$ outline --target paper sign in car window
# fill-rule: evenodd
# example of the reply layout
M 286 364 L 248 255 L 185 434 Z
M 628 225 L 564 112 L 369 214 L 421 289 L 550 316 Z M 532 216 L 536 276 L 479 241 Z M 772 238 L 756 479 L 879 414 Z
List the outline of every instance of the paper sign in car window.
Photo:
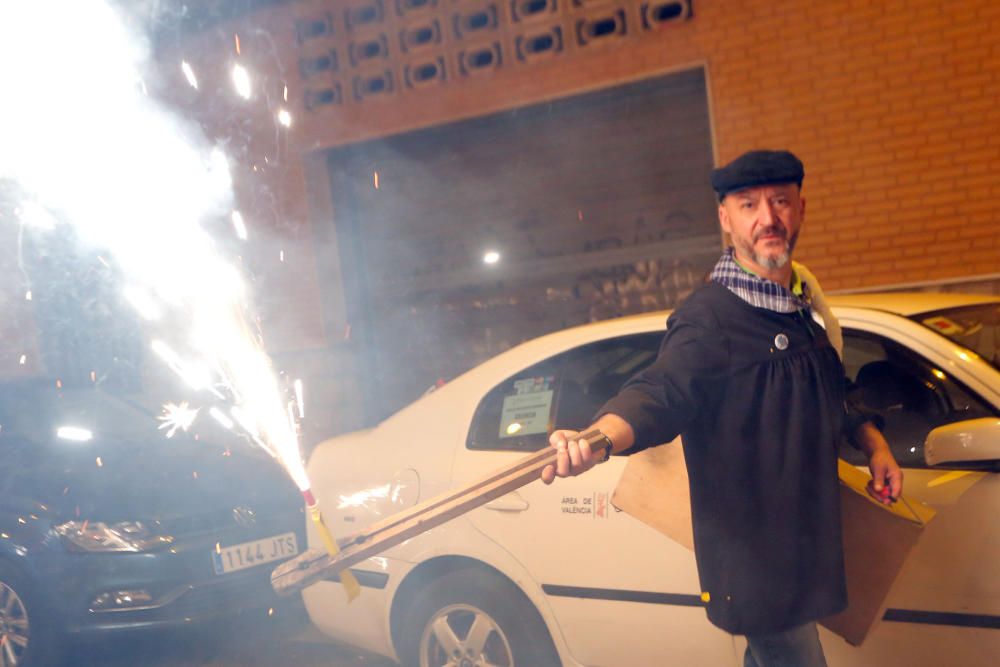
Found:
M 504 397 L 499 430 L 499 438 L 505 438 L 526 435 L 547 433 L 552 404 L 553 394 L 551 387 L 552 376 L 516 380 L 513 384 L 514 393 Z
M 924 324 L 941 333 L 947 336 L 954 336 L 963 334 L 964 330 L 962 326 L 951 320 L 942 316 L 936 316 L 922 320 Z

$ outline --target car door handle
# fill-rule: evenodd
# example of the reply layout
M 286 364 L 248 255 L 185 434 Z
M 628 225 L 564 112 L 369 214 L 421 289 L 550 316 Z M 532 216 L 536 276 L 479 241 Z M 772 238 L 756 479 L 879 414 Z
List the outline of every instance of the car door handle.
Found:
M 521 512 L 529 509 L 529 503 L 515 491 L 514 491 L 490 502 L 483 506 L 486 508 L 497 511 L 506 512 Z

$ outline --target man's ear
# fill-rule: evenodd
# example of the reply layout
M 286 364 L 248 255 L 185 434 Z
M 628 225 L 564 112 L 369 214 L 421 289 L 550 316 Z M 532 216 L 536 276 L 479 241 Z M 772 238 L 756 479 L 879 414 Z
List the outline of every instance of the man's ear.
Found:
M 723 203 L 721 201 L 718 206 L 718 216 L 720 225 L 723 231 L 728 234 L 731 233 L 731 223 L 728 212 Z

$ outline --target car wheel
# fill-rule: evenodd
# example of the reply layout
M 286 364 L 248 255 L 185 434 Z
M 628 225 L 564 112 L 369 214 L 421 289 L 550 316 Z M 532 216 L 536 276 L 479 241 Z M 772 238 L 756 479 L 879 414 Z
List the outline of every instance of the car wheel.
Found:
M 5 563 L 0 563 L 0 667 L 40 667 L 51 664 L 57 659 L 58 649 L 55 635 L 43 618 L 35 602 L 30 587 L 17 571 Z
M 497 574 L 478 568 L 469 568 L 445 575 L 433 581 L 420 591 L 404 622 L 400 648 L 404 664 L 410 667 L 542 667 L 560 664 L 553 645 L 541 616 L 521 591 Z

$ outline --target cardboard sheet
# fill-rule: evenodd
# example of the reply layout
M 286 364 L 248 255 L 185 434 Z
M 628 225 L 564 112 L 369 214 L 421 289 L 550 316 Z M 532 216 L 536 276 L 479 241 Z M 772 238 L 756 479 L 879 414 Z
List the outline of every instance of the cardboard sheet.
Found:
M 891 506 L 882 505 L 870 497 L 865 489 L 870 476 L 841 460 L 839 464 L 841 487 L 841 508 L 849 605 L 841 614 L 821 620 L 822 624 L 854 645 L 859 645 L 883 617 L 887 596 L 907 557 L 919 538 L 924 525 L 934 517 L 934 511 L 918 502 L 903 498 Z M 689 484 L 680 438 L 669 444 L 651 448 L 630 457 L 612 499 L 614 505 L 684 546 L 693 549 Z
M 821 620 L 821 624 L 855 645 L 860 645 L 868 634 L 874 629 L 884 616 L 887 596 L 907 557 L 921 535 L 923 528 L 934 516 L 934 510 L 914 500 L 903 497 L 891 506 L 882 505 L 870 497 L 865 488 L 871 477 L 867 474 L 840 459 L 839 470 L 841 485 L 841 509 L 849 606 L 843 613 Z
M 670 444 L 652 447 L 630 456 L 612 498 L 613 505 L 659 531 L 671 539 L 690 549 L 694 550 L 689 482 L 681 441 L 678 437 Z

